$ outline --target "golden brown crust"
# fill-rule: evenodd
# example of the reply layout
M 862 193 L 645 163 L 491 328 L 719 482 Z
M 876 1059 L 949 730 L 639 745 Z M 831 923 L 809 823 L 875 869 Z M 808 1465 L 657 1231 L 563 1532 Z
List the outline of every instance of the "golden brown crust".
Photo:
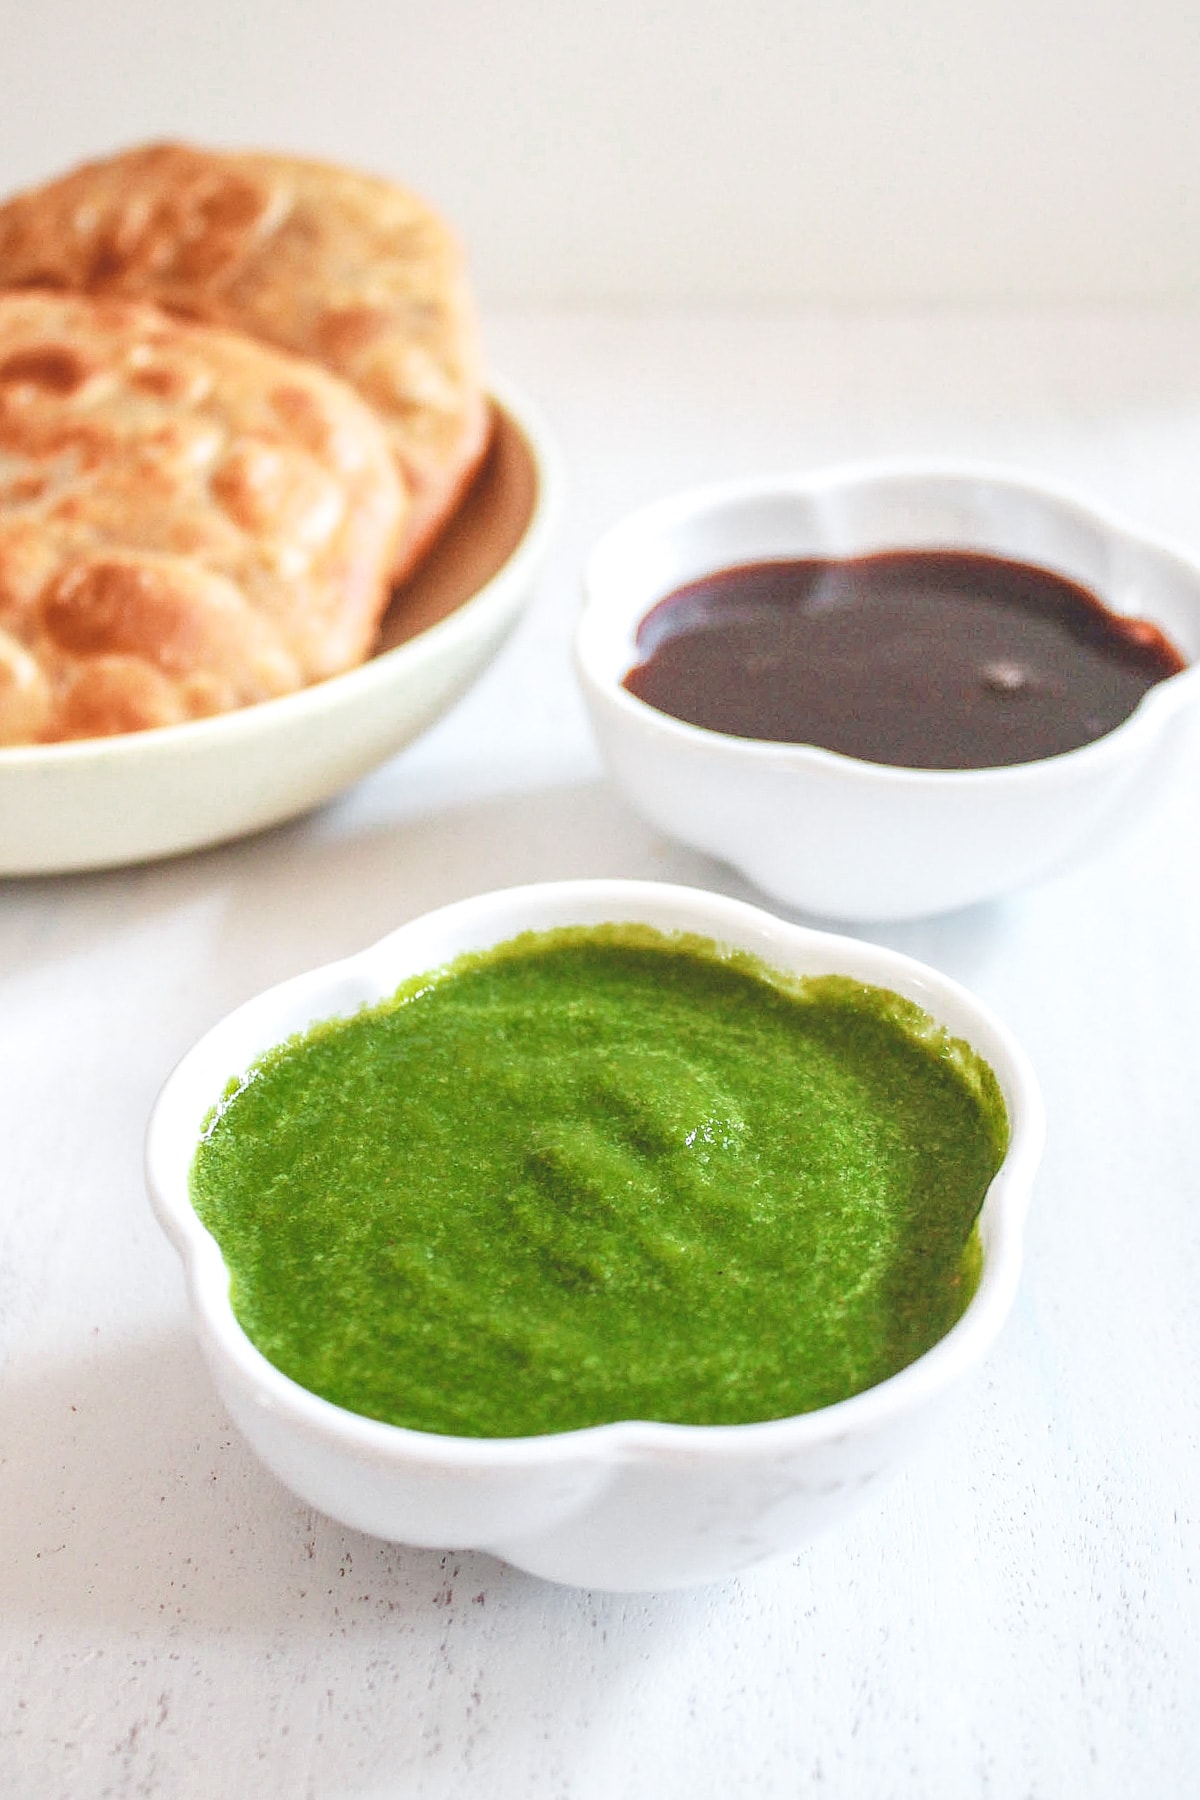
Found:
M 390 569 L 406 505 L 381 423 L 353 391 L 321 369 L 232 333 L 186 323 L 149 306 L 73 294 L 31 291 L 0 294 L 0 745 L 102 735 L 179 722 L 267 698 L 352 666 L 368 654 L 388 599 Z
M 355 386 L 384 419 L 412 503 L 394 574 L 401 579 L 449 516 L 486 449 L 489 426 L 475 320 L 457 241 L 422 201 L 388 182 L 333 166 L 278 155 L 206 151 L 179 144 L 156 144 L 89 164 L 0 208 L 0 287 L 43 286 L 144 299 L 191 318 L 238 331 L 324 364 Z

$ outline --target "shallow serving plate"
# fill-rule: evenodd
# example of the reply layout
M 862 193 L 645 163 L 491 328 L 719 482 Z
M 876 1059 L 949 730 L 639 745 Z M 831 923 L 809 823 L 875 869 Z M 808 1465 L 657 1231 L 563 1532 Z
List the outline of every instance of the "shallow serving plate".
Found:
M 535 410 L 507 384 L 492 389 L 497 431 L 485 465 L 456 519 L 412 580 L 396 593 L 383 625 L 380 649 L 365 665 L 299 692 L 206 720 L 140 733 L 64 744 L 0 748 L 0 875 L 48 874 L 139 862 L 215 844 L 286 820 L 328 799 L 403 747 L 447 710 L 491 659 L 532 591 L 558 511 L 561 483 L 556 453 Z
M 1044 1134 L 1037 1078 L 1007 1031 L 968 991 L 914 960 L 878 946 L 800 927 L 737 900 L 658 883 L 592 880 L 555 883 L 485 894 L 421 917 L 354 957 L 287 981 L 235 1010 L 197 1043 L 169 1078 L 153 1111 L 146 1143 L 147 1182 L 159 1220 L 183 1258 L 196 1330 L 216 1384 L 234 1422 L 270 1469 L 306 1502 L 356 1529 L 421 1546 L 485 1549 L 528 1571 L 565 1583 L 622 1590 L 655 1589 L 720 1578 L 794 1548 L 821 1526 L 842 1516 L 910 1447 L 987 1352 L 1009 1311 L 1017 1285 L 1024 1219 Z M 532 929 L 641 921 L 665 932 L 695 932 L 794 975 L 842 973 L 909 997 L 992 1065 L 1008 1109 L 1011 1142 L 979 1215 L 984 1264 L 978 1288 L 960 1321 L 931 1350 L 896 1375 L 851 1399 L 793 1418 L 716 1428 L 627 1420 L 553 1435 L 499 1439 L 441 1435 L 401 1428 L 344 1410 L 296 1384 L 263 1357 L 242 1331 L 230 1302 L 228 1273 L 219 1248 L 190 1205 L 189 1171 L 206 1117 L 231 1080 L 269 1048 L 319 1020 L 346 1015 L 392 994 L 404 979 Z

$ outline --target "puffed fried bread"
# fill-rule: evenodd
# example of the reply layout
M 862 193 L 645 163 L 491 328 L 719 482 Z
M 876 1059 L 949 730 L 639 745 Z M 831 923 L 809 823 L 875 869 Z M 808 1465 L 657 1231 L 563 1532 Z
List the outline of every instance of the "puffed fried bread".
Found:
M 46 742 L 171 725 L 284 693 L 352 666 L 369 653 L 389 597 L 389 577 L 407 505 L 381 421 L 352 389 L 317 366 L 232 332 L 189 323 L 141 303 L 42 291 L 0 293 L 0 744 Z
M 88 164 L 0 207 L 0 287 L 44 286 L 148 300 L 183 316 L 248 334 L 266 343 L 320 362 L 351 383 L 383 418 L 411 503 L 393 574 L 398 580 L 408 573 L 455 507 L 486 448 L 491 418 L 483 388 L 476 322 L 457 239 L 423 201 L 389 182 L 338 167 L 276 154 L 218 152 L 163 142 Z

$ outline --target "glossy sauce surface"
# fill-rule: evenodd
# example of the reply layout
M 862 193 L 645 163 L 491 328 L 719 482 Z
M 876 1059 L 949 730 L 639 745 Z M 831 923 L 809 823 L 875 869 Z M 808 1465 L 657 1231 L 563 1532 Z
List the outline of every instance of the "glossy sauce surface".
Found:
M 1049 570 L 968 551 L 894 551 L 849 559 L 809 558 L 758 563 L 721 570 L 674 591 L 645 614 L 636 637 L 641 660 L 624 678 L 625 688 L 657 710 L 726 735 L 818 746 L 860 759 L 900 767 L 939 769 L 986 768 L 1036 761 L 1078 748 L 1108 733 L 1130 716 L 1148 688 L 1183 669 L 1186 659 L 1155 625 L 1111 612 L 1092 592 Z
M 529 935 L 408 982 L 393 999 L 290 1040 L 233 1083 L 208 1124 L 192 1170 L 193 1204 L 225 1255 L 235 1313 L 257 1348 L 295 1381 L 357 1413 L 440 1433 L 507 1436 L 560 1431 L 628 1417 L 711 1424 L 775 1418 L 823 1406 L 883 1380 L 929 1349 L 961 1316 L 979 1273 L 976 1215 L 1008 1142 L 1006 1111 L 992 1070 L 903 997 L 838 976 L 792 981 L 699 938 L 666 938 L 644 926 L 608 926 Z

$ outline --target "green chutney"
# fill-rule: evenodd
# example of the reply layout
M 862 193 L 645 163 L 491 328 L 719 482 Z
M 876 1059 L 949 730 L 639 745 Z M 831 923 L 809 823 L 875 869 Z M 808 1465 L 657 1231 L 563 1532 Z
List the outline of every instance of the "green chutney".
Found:
M 499 1437 L 549 1433 L 629 1418 L 713 1425 L 771 1419 L 819 1408 L 875 1385 L 926 1352 L 960 1318 L 979 1276 L 977 1213 L 1007 1146 L 1007 1115 L 992 1069 L 903 998 L 845 977 L 791 978 L 705 940 L 616 925 L 528 934 L 409 981 L 389 1000 L 290 1039 L 233 1082 L 208 1120 L 192 1169 L 193 1205 L 225 1255 L 236 1317 L 262 1354 L 301 1385 L 353 1412 L 430 1432 Z

